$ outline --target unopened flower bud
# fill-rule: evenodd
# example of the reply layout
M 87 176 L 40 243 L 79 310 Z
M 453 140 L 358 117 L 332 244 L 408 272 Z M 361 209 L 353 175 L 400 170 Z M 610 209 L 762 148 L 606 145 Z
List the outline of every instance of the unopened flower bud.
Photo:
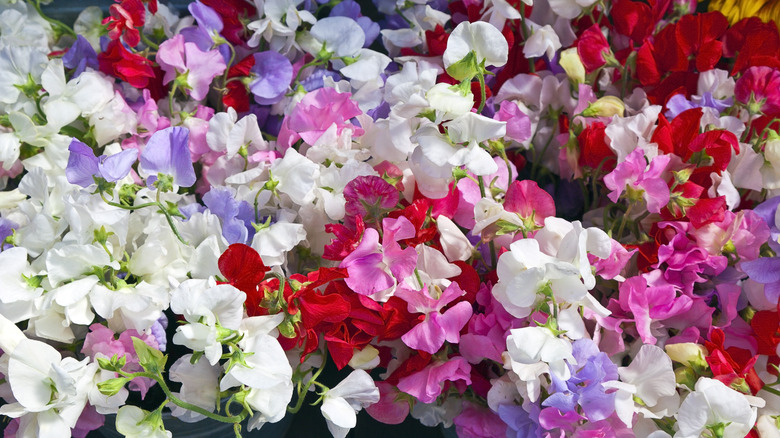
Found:
M 585 75 L 586 73 L 585 68 L 577 52 L 576 46 L 562 51 L 560 55 L 559 64 L 564 70 L 572 83 L 577 84 L 585 83 Z
M 615 115 L 622 117 L 625 111 L 625 106 L 620 98 L 613 96 L 605 96 L 590 104 L 581 114 L 585 117 L 611 117 Z

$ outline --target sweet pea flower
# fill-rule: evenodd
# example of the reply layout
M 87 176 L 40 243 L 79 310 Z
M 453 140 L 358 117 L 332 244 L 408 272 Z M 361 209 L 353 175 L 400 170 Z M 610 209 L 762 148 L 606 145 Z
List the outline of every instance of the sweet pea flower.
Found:
M 363 47 L 365 40 L 365 34 L 362 29 L 355 20 L 349 17 L 341 16 L 332 16 L 318 20 L 312 27 L 310 32 L 312 36 L 323 45 L 325 51 L 337 57 L 348 57 L 356 55 L 359 50 Z M 316 50 L 320 50 L 319 46 Z
M 155 59 L 165 73 L 162 83 L 167 84 L 175 80 L 177 84 L 189 91 L 193 99 L 201 100 L 206 97 L 213 79 L 224 72 L 226 65 L 222 56 L 217 50 L 203 51 L 194 43 L 185 42 L 183 35 L 177 35 L 165 41 L 160 46 Z
M 74 138 L 71 142 L 69 148 L 70 154 L 65 172 L 68 182 L 87 188 L 96 182 L 94 178 L 98 177 L 110 182 L 116 182 L 128 175 L 138 156 L 138 151 L 134 149 L 128 149 L 110 156 L 103 155 L 96 157 L 92 148 Z
M 747 69 L 736 83 L 734 93 L 737 101 L 748 106 L 748 110 L 755 114 L 761 113 L 771 117 L 777 116 L 780 112 L 780 71 L 774 68 L 765 66 L 755 66 Z
M 255 63 L 250 71 L 254 75 L 254 79 L 250 82 L 249 87 L 250 91 L 255 95 L 255 99 L 259 104 L 266 105 L 273 104 L 281 100 L 288 89 L 293 77 L 293 67 L 291 63 L 285 56 L 273 51 L 265 51 L 254 54 Z
M 433 403 L 442 392 L 444 383 L 463 381 L 466 385 L 471 384 L 471 379 L 470 375 L 471 367 L 465 359 L 459 356 L 456 356 L 444 362 L 437 361 L 430 364 L 420 371 L 401 378 L 397 386 L 399 390 L 413 396 L 421 403 Z
M 509 50 L 507 41 L 498 29 L 491 24 L 481 21 L 472 22 L 463 21 L 452 31 L 447 41 L 447 45 L 442 58 L 445 68 L 452 77 L 458 80 L 469 79 L 476 74 L 475 68 L 482 65 L 499 67 L 506 64 Z M 475 58 L 466 65 L 458 64 L 470 55 L 471 52 Z
M 756 421 L 757 415 L 756 407 L 752 407 L 744 395 L 728 387 L 718 380 L 702 377 L 697 381 L 694 392 L 686 397 L 676 415 L 678 430 L 674 438 L 697 438 L 708 429 L 718 429 L 718 435 L 727 438 L 742 438 L 751 430 Z
M 670 192 L 668 186 L 662 176 L 672 158 L 668 155 L 659 155 L 652 159 L 649 166 L 646 164 L 644 151 L 637 148 L 626 157 L 625 161 L 619 163 L 613 171 L 604 177 L 604 184 L 612 191 L 607 195 L 613 202 L 617 202 L 624 190 L 629 187 L 629 197 L 637 196 L 633 193 L 638 191 L 647 203 L 647 209 L 652 213 L 659 213 L 662 207 L 666 206 L 670 198 Z
M 337 131 L 336 133 L 339 137 L 344 129 L 349 129 L 353 130 L 353 136 L 363 135 L 364 130 L 351 124 L 349 120 L 363 113 L 355 102 L 351 100 L 351 93 L 341 93 L 332 88 L 324 87 L 307 94 L 303 98 L 285 118 L 282 124 L 276 144 L 283 149 L 290 148 L 299 138 L 311 146 L 335 123 Z
M 345 438 L 350 429 L 354 428 L 357 423 L 356 413 L 362 409 L 380 400 L 380 393 L 373 380 L 366 371 L 358 369 L 354 371 L 337 385 L 326 392 L 322 401 L 321 411 L 326 420 L 328 428 L 334 438 Z
M 442 309 L 450 303 L 466 293 L 454 281 L 445 289 L 437 299 L 431 296 L 433 287 L 431 286 L 421 291 L 415 291 L 400 287 L 396 290 L 395 295 L 407 301 L 409 313 L 422 313 L 426 315 L 425 320 L 416 325 L 408 332 L 401 337 L 405 344 L 411 348 L 434 354 L 441 348 L 445 341 L 452 343 L 458 343 L 461 329 L 465 326 L 472 314 L 471 303 L 464 301 L 459 302 L 442 313 Z
M 188 148 L 189 130 L 181 127 L 170 127 L 154 133 L 149 139 L 140 156 L 140 162 L 143 174 L 152 175 L 151 182 L 157 181 L 155 174 L 169 175 L 173 177 L 173 184 L 185 187 L 191 187 L 196 181 L 196 177 Z
M 99 66 L 96 52 L 87 39 L 79 34 L 73 44 L 63 56 L 62 60 L 65 67 L 74 70 L 73 75 L 74 78 L 82 74 L 88 66 L 93 70 L 98 70 Z

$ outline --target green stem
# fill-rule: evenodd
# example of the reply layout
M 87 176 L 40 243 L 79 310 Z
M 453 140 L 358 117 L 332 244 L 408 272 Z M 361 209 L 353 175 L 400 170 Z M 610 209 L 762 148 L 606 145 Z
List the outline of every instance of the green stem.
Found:
M 75 38 L 78 36 L 75 31 L 65 24 L 58 20 L 49 17 L 44 14 L 40 7 L 40 0 L 30 1 L 26 2 L 31 5 L 35 9 L 39 16 L 50 23 L 54 27 L 59 29 L 65 33 Z
M 480 71 L 477 76 L 480 86 L 480 95 L 481 99 L 480 104 L 477 111 L 477 114 L 481 114 L 486 102 L 486 87 L 484 78 L 484 74 Z M 482 68 L 484 67 L 479 67 Z
M 138 33 L 140 33 L 141 41 L 149 47 L 156 51 L 159 50 L 159 45 L 150 40 L 142 31 Z
M 303 404 L 304 400 L 309 388 L 316 380 L 324 369 L 327 358 L 327 355 L 324 356 L 323 362 L 320 368 L 314 373 L 309 381 L 302 387 L 299 386 L 298 395 L 298 399 L 295 407 L 292 408 L 288 407 L 287 409 L 289 413 L 297 413 L 301 408 Z
M 173 103 L 175 94 L 177 90 L 178 85 L 176 81 L 173 81 L 173 85 L 169 94 L 169 100 L 168 104 L 169 108 L 170 117 L 172 120 L 174 116 Z
M 621 220 L 620 226 L 619 226 L 617 235 L 615 236 L 615 240 L 620 241 L 622 234 L 629 217 L 634 204 L 632 201 L 628 206 L 628 207 L 623 216 Z
M 762 389 L 768 392 L 777 396 L 780 396 L 780 391 L 765 385 Z
M 490 240 L 489 245 L 491 256 L 492 267 L 496 267 L 497 259 L 495 245 L 493 240 Z M 481 197 L 484 198 L 486 197 L 486 192 L 483 178 L 480 174 L 478 177 L 478 183 L 480 191 Z
M 103 192 L 101 192 L 100 195 L 104 202 L 111 206 L 128 210 L 137 210 L 148 207 L 153 206 L 159 206 L 158 202 L 150 202 L 142 204 L 136 205 L 131 206 L 125 205 L 108 200 Z

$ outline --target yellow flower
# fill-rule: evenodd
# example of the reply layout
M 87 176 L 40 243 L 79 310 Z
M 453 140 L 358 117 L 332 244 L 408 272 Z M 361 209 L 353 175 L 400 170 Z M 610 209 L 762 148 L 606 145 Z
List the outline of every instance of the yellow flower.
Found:
M 709 11 L 719 11 L 724 14 L 731 24 L 733 24 L 744 18 L 748 17 L 757 16 L 766 22 L 774 20 L 776 23 L 780 23 L 780 0 L 712 0 L 709 4 Z

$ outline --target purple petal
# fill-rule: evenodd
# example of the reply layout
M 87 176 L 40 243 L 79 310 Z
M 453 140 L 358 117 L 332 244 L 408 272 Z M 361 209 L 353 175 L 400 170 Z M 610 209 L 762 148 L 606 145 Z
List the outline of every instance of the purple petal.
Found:
M 70 153 L 67 166 L 65 171 L 67 180 L 72 184 L 75 184 L 83 187 L 87 187 L 94 183 L 94 176 L 98 174 L 98 159 L 90 147 L 74 138 L 69 145 L 69 149 Z
M 146 172 L 154 174 L 158 173 L 172 175 L 176 184 L 183 187 L 190 187 L 195 183 L 196 178 L 188 146 L 189 133 L 188 129 L 180 127 L 170 127 L 154 133 L 150 138 L 141 154 L 141 165 Z
M 199 2 L 195 2 L 188 5 L 188 10 L 198 23 L 198 26 L 210 33 L 213 32 L 220 33 L 223 29 L 223 23 L 220 16 L 211 8 Z
M 103 178 L 110 182 L 118 181 L 128 175 L 138 156 L 138 149 L 127 149 L 114 155 L 103 158 L 98 162 L 98 171 Z
M 95 70 L 99 69 L 97 54 L 88 41 L 83 36 L 78 35 L 76 40 L 67 52 L 62 56 L 63 65 L 69 69 L 75 69 L 73 76 L 74 78 L 79 76 L 84 71 L 87 66 Z
M 256 77 L 254 81 L 249 85 L 250 90 L 256 97 L 257 102 L 261 104 L 270 104 L 278 102 L 281 98 L 284 92 L 286 92 L 293 77 L 293 70 L 292 65 L 286 57 L 274 51 L 267 51 L 254 54 L 255 64 L 251 71 Z
M 224 221 L 234 218 L 238 213 L 238 204 L 232 195 L 229 189 L 220 187 L 215 187 L 203 196 L 203 201 L 212 213 Z
M 749 261 L 743 261 L 740 265 L 743 271 L 749 275 L 751 279 L 759 283 L 765 284 L 776 283 L 780 282 L 780 257 L 767 257 Z

